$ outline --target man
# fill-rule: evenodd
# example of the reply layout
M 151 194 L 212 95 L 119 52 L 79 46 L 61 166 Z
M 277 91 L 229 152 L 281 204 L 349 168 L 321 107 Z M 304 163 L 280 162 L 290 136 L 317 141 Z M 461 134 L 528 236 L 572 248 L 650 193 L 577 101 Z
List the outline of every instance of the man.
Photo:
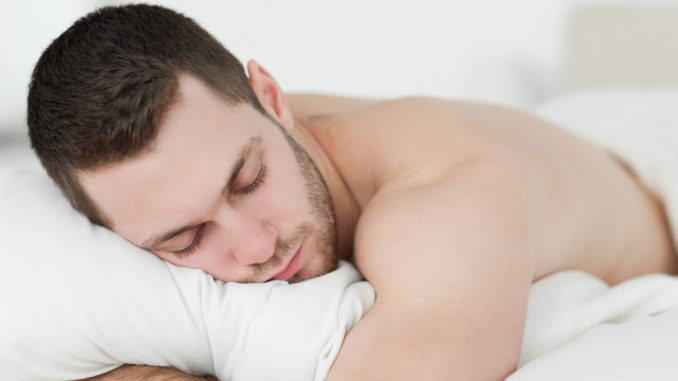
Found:
M 159 6 L 137 5 L 102 9 L 76 22 L 45 51 L 35 67 L 29 95 L 29 124 L 32 143 L 46 169 L 77 209 L 135 244 L 176 265 L 201 269 L 223 281 L 258 282 L 281 279 L 297 282 L 331 271 L 339 258 L 351 260 L 376 289 L 376 305 L 349 334 L 329 374 L 328 380 L 398 380 L 503 379 L 515 369 L 520 350 L 529 287 L 534 280 L 561 269 L 582 269 L 612 284 L 649 272 L 677 272 L 678 265 L 661 204 L 620 162 L 593 146 L 525 113 L 491 105 L 423 98 L 376 101 L 313 95 L 284 95 L 274 78 L 255 61 L 248 62 L 246 75 L 236 58 L 191 20 Z M 118 374 L 123 379 L 143 379 L 147 368 L 124 367 Z

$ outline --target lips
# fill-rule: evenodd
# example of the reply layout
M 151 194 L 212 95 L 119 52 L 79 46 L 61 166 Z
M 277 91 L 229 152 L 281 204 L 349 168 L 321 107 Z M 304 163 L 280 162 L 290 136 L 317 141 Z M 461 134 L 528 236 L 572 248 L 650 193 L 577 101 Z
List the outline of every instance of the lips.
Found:
M 284 269 L 276 275 L 271 278 L 271 280 L 287 280 L 293 276 L 299 269 L 301 265 L 301 254 L 303 245 L 299 247 L 299 248 L 295 254 Z

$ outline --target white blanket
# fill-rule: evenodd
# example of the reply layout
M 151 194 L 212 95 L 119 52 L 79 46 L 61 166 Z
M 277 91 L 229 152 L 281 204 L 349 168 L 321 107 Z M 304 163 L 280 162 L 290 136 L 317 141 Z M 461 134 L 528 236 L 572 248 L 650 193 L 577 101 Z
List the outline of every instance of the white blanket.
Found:
M 587 274 L 575 271 L 558 273 L 533 284 L 529 300 L 527 320 L 519 370 L 507 379 L 513 381 L 543 380 L 676 380 L 678 376 L 678 279 L 667 275 L 650 275 L 631 280 L 611 288 L 598 279 Z M 621 89 L 573 94 L 542 105 L 537 111 L 543 116 L 605 147 L 627 162 L 645 184 L 663 199 L 675 239 L 678 229 L 678 87 L 648 89 Z

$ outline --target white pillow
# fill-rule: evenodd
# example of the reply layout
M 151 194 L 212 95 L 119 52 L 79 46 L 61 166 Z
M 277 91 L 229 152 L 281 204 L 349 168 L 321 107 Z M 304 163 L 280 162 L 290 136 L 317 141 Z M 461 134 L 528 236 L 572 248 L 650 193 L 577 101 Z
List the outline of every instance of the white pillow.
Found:
M 88 377 L 106 372 L 124 363 L 172 366 L 187 372 L 214 374 L 222 380 L 303 380 L 323 379 L 341 345 L 344 335 L 374 303 L 374 289 L 349 265 L 343 262 L 338 271 L 293 286 L 279 280 L 263 284 L 241 284 L 216 281 L 201 271 L 175 267 L 132 245 L 110 231 L 90 224 L 88 220 L 73 210 L 60 192 L 44 174 L 0 167 L 0 241 L 2 245 L 0 273 L 0 380 L 67 380 Z

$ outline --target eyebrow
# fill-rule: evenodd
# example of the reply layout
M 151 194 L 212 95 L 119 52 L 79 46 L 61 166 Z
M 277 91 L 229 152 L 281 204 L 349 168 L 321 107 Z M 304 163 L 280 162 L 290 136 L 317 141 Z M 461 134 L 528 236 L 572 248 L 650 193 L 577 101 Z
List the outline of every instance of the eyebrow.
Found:
M 250 155 L 254 148 L 261 144 L 262 140 L 261 134 L 250 137 L 249 141 L 242 146 L 225 185 L 221 191 L 221 194 L 229 194 L 245 162 L 245 159 Z M 152 235 L 151 237 L 143 241 L 140 247 L 147 250 L 150 250 L 163 243 L 199 225 L 199 223 L 193 222 L 176 229 L 172 229 L 167 232 Z

